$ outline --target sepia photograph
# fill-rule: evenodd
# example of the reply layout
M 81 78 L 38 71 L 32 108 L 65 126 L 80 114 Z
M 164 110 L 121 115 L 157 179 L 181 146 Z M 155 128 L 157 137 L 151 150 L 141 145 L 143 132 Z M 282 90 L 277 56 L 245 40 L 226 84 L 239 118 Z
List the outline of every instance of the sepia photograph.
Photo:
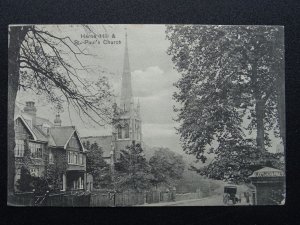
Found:
M 28 207 L 46 206 L 55 207 L 117 207 L 232 206 L 286 205 L 286 180 L 285 63 L 284 26 L 256 25 L 144 24 L 73 24 L 57 25 L 13 24 L 8 26 L 8 69 L 7 206 Z

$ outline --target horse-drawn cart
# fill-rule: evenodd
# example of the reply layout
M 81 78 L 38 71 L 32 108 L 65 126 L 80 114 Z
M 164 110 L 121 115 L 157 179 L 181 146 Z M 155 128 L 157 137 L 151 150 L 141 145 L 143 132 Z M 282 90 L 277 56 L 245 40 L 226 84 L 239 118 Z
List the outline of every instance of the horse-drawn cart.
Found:
M 236 195 L 237 191 L 237 187 L 235 186 L 224 186 L 223 203 L 227 205 L 227 203 L 228 205 L 230 200 L 233 203 L 231 204 L 236 204 L 236 203 L 241 201 L 241 199 L 239 199 Z

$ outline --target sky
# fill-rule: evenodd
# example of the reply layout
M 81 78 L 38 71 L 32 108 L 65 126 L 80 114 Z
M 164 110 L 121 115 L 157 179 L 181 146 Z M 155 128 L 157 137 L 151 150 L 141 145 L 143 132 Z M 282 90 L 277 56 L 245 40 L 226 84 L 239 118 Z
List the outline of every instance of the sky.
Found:
M 96 33 L 102 35 L 108 34 L 111 37 L 113 33 L 116 38 L 106 38 L 109 40 L 116 40 L 117 44 L 103 44 L 104 38 L 97 37 L 101 44 L 83 43 L 78 45 L 88 49 L 88 52 L 96 56 L 86 59 L 82 59 L 83 63 L 95 66 L 95 73 L 87 75 L 86 79 L 93 80 L 97 79 L 102 69 L 106 71 L 106 75 L 111 83 L 115 94 L 119 97 L 121 88 L 121 78 L 123 67 L 125 40 L 125 28 L 128 35 L 128 40 L 129 58 L 131 70 L 133 94 L 135 102 L 140 101 L 141 109 L 143 136 L 144 140 L 147 145 L 161 147 L 168 147 L 179 153 L 182 153 L 179 142 L 179 138 L 174 128 L 178 125 L 173 120 L 176 116 L 173 111 L 173 106 L 175 102 L 172 98 L 173 93 L 176 89 L 172 84 L 179 79 L 180 75 L 173 68 L 171 58 L 166 52 L 170 42 L 165 37 L 165 25 L 106 25 L 104 26 L 91 26 Z M 66 109 L 61 115 L 62 121 L 62 125 L 75 125 L 81 136 L 100 135 L 109 133 L 109 129 L 104 129 L 97 126 L 84 123 L 77 119 L 75 113 L 71 113 L 71 121 Z M 27 92 L 19 92 L 17 102 L 22 108 L 27 100 L 32 99 L 36 102 L 37 110 L 37 115 L 47 118 L 53 121 L 55 117 L 55 110 L 50 106 L 41 98 Z M 86 33 L 81 27 L 58 26 L 47 26 L 46 29 L 54 33 L 63 32 L 65 36 L 70 36 L 73 41 L 84 42 L 85 40 L 94 41 L 94 38 L 85 38 L 81 37 Z
M 83 75 L 87 80 L 95 81 L 103 74 L 108 77 L 113 89 L 115 95 L 119 97 L 121 89 L 121 78 L 123 66 L 125 42 L 125 30 L 127 31 L 128 39 L 129 58 L 131 70 L 133 94 L 135 102 L 139 101 L 141 106 L 142 128 L 144 143 L 150 146 L 163 147 L 168 147 L 172 150 L 178 153 L 183 153 L 180 146 L 179 137 L 174 127 L 179 125 L 173 120 L 176 116 L 173 110 L 173 105 L 177 103 L 171 98 L 176 89 L 173 84 L 180 78 L 180 74 L 173 68 L 171 57 L 166 52 L 170 44 L 165 37 L 165 25 L 92 25 L 91 27 L 95 34 L 101 35 L 96 38 L 83 36 L 88 33 L 80 26 L 71 26 L 67 25 L 53 26 L 49 25 L 44 28 L 56 35 L 68 36 L 81 47 L 85 49 L 94 56 L 82 58 L 82 63 L 94 67 L 93 73 Z M 66 109 L 61 115 L 63 126 L 71 125 L 75 125 L 81 136 L 87 136 L 108 134 L 110 131 L 109 127 L 101 128 L 94 124 L 84 123 L 79 120 L 77 115 L 73 112 L 69 114 Z M 55 109 L 42 98 L 27 92 L 20 91 L 17 97 L 17 104 L 22 108 L 27 100 L 34 100 L 38 109 L 37 115 L 53 121 L 55 117 Z M 104 38 L 110 41 L 115 41 L 113 44 L 103 43 Z

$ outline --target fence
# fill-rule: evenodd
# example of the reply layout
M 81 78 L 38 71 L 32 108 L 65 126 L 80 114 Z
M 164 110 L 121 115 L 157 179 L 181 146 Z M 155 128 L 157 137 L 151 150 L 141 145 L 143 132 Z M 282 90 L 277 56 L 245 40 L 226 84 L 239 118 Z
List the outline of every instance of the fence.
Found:
M 81 192 L 77 193 L 65 193 L 51 194 L 44 199 L 39 206 L 68 206 L 77 207 L 86 206 L 90 206 L 90 194 L 85 194 L 84 192 Z M 44 196 L 35 196 L 32 192 L 29 192 L 25 193 L 17 193 L 13 196 L 10 196 L 9 200 L 9 204 L 16 206 L 36 206 L 35 203 L 38 198 L 42 198 Z
M 145 194 L 143 193 L 125 192 L 121 193 L 116 193 L 115 205 L 118 206 L 126 206 L 141 205 L 145 203 Z
M 63 206 L 80 207 L 89 206 L 93 207 L 126 206 L 142 205 L 146 203 L 149 204 L 154 203 L 176 201 L 186 200 L 193 199 L 197 199 L 203 197 L 200 192 L 195 193 L 177 194 L 170 192 L 151 191 L 140 193 L 128 191 L 121 193 L 113 193 L 106 190 L 104 191 L 95 191 L 91 194 L 85 194 L 84 192 L 70 193 L 65 193 L 51 194 L 42 202 L 41 206 Z M 34 202 L 35 198 L 32 192 L 28 193 L 16 194 L 12 199 L 11 197 L 9 202 L 13 205 L 24 206 L 34 206 Z
M 160 192 L 156 191 L 151 191 L 153 192 L 146 192 L 146 203 L 150 204 L 152 203 L 156 203 L 160 202 Z
M 141 205 L 145 203 L 145 194 L 143 193 L 129 192 L 118 193 L 104 192 L 94 192 L 91 196 L 90 206 L 96 207 L 98 206 L 102 207 L 103 206 L 126 206 Z
M 23 193 L 16 193 L 13 195 L 8 196 L 8 204 L 16 206 L 29 206 L 33 205 L 33 192 L 25 192 Z
M 197 192 L 195 193 L 190 193 L 180 194 L 176 194 L 176 201 L 188 200 L 193 199 L 199 199 L 203 197 L 201 193 L 202 192 Z
M 109 193 L 105 192 L 107 193 L 95 192 L 97 193 L 92 193 L 91 196 L 90 202 L 90 206 L 94 207 L 97 206 L 113 206 L 113 200 Z

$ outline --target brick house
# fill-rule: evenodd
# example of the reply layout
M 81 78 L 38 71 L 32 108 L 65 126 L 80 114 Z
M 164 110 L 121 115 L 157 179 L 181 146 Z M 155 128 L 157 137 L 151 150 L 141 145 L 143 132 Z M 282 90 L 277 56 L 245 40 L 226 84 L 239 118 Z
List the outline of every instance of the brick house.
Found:
M 86 152 L 80 140 L 80 138 L 75 126 L 61 126 L 61 120 L 59 115 L 57 115 L 53 123 L 46 119 L 37 116 L 36 114 L 37 110 L 34 102 L 30 101 L 25 103 L 27 104 L 22 111 L 17 106 L 15 112 L 15 134 L 16 146 L 14 151 L 15 153 L 15 185 L 20 176 L 21 168 L 25 165 L 24 156 L 24 151 L 27 146 L 30 154 L 30 163 L 26 162 L 26 165 L 32 176 L 41 177 L 45 175 L 47 168 L 60 168 L 59 173 L 59 185 L 61 191 L 78 190 L 86 190 Z

